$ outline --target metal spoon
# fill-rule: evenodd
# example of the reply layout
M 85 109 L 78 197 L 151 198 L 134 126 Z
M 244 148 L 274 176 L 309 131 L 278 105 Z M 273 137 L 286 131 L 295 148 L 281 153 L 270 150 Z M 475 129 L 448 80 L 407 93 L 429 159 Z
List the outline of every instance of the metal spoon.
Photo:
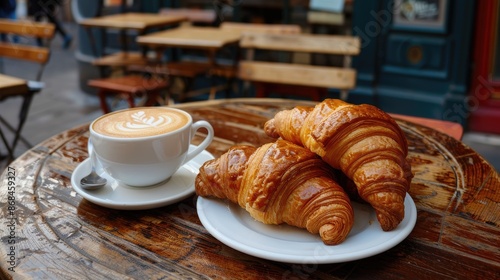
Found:
M 90 157 L 91 169 L 91 173 L 81 179 L 80 184 L 83 189 L 89 190 L 93 190 L 98 189 L 102 187 L 107 183 L 106 179 L 99 176 L 96 172 L 95 167 L 97 163 L 96 158 L 93 147 L 92 143 L 89 139 L 88 144 L 88 152 Z

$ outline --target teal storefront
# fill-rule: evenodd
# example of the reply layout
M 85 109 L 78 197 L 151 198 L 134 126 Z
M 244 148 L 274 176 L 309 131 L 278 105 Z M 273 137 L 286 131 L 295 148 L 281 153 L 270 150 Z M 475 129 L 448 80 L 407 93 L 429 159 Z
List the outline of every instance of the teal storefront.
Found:
M 389 112 L 419 116 L 465 123 L 466 115 L 463 111 L 466 106 L 470 74 L 472 66 L 470 62 L 475 8 L 475 2 L 470 0 L 395 0 L 361 1 L 354 1 L 352 32 L 363 40 L 361 54 L 353 59 L 353 65 L 358 72 L 357 87 L 350 95 L 350 101 L 358 103 L 372 103 Z

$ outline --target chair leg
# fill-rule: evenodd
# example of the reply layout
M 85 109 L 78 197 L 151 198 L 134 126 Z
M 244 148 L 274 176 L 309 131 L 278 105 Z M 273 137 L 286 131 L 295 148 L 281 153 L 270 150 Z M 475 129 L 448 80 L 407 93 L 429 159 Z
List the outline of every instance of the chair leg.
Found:
M 321 102 L 322 101 L 326 98 L 327 93 L 327 89 L 321 88 L 317 88 L 313 91 L 313 95 L 312 97 L 313 101 Z
M 236 79 L 232 78 L 227 78 L 225 94 L 225 98 L 230 98 L 232 90 L 235 85 L 236 81 Z
M 19 116 L 19 121 L 16 129 L 13 127 L 2 118 L 0 116 L 0 121 L 10 130 L 14 133 L 14 138 L 11 144 L 9 145 L 8 141 L 3 133 L 0 128 L 0 136 L 5 145 L 8 152 L 8 160 L 10 161 L 14 159 L 14 152 L 18 142 L 21 140 L 25 143 L 27 147 L 31 148 L 31 144 L 21 136 L 21 132 L 27 118 L 29 110 L 34 93 L 30 92 L 24 96 L 22 105 L 21 106 Z
M 147 99 L 145 103 L 145 106 L 154 106 L 158 103 L 161 103 L 158 101 L 162 99 L 160 93 L 157 91 L 153 91 L 148 93 Z M 168 103 L 168 100 L 167 101 Z
M 20 112 L 19 117 L 19 121 L 18 126 L 15 132 L 15 136 L 13 141 L 11 145 L 11 149 L 13 153 L 21 136 L 20 134 L 28 115 L 29 110 L 33 96 L 33 93 L 30 93 L 26 95 L 25 94 L 22 106 Z
M 266 89 L 264 85 L 260 83 L 255 83 L 255 89 L 256 97 L 259 98 L 263 98 L 268 97 L 267 94 Z
M 340 90 L 340 99 L 344 101 L 346 101 L 348 98 L 348 94 L 350 93 L 346 90 L 342 90 L 341 92 Z
M 210 83 L 209 98 L 207 99 L 212 100 L 216 98 L 217 90 L 215 79 L 216 77 L 214 75 L 210 75 Z
M 101 88 L 98 92 L 98 94 L 100 102 L 101 109 L 105 115 L 106 114 L 110 112 L 110 111 L 106 101 L 106 91 L 102 89 Z
M 0 122 L 8 129 L 12 132 L 15 133 L 16 129 L 10 124 L 2 118 L 0 116 Z M 26 147 L 31 148 L 33 145 L 26 139 L 21 135 L 19 137 L 19 141 L 23 142 Z
M 217 90 L 214 84 L 213 83 L 211 87 L 210 87 L 208 100 L 212 100 L 215 99 L 217 91 Z
M 178 102 L 182 102 L 188 97 L 187 94 L 188 93 L 192 90 L 193 86 L 194 86 L 195 78 L 185 77 L 180 77 L 180 79 L 182 82 L 184 86 L 184 87 L 178 98 Z
M 7 158 L 10 162 L 14 157 L 14 155 L 12 149 L 11 149 L 9 144 L 8 141 L 3 133 L 3 132 L 0 128 L 0 136 L 7 150 L 7 155 L 4 155 L 0 154 L 0 159 L 2 159 Z
M 180 77 L 178 77 L 170 76 L 169 78 L 171 82 L 170 83 L 168 87 L 167 91 L 169 95 L 177 95 L 177 97 L 176 98 L 178 102 L 182 102 L 186 97 L 185 95 L 186 87 L 186 82 L 184 78 Z M 175 91 L 176 87 L 181 83 L 182 83 L 182 88 L 181 92 Z
M 249 81 L 243 81 L 242 90 L 242 95 L 243 97 L 247 97 L 249 96 L 250 86 L 251 85 Z
M 182 102 L 187 99 L 186 98 L 190 97 L 188 95 L 191 91 L 194 85 L 195 79 L 196 78 L 182 77 L 177 77 L 178 79 L 178 81 L 182 82 L 183 86 L 183 88 L 178 97 L 177 96 L 177 100 L 180 102 Z
M 129 108 L 134 108 L 135 106 L 134 94 L 130 93 L 125 93 L 127 96 L 127 101 L 129 105 Z

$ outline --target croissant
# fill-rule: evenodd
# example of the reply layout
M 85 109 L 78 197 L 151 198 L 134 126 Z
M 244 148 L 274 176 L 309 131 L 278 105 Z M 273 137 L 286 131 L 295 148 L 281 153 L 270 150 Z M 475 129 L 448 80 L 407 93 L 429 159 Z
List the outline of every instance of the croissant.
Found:
M 274 143 L 269 143 L 257 148 L 250 146 L 243 145 L 231 147 L 225 154 L 216 159 L 205 162 L 200 169 L 195 181 L 195 187 L 197 195 L 214 197 L 225 199 L 238 204 L 249 212 L 254 219 L 266 224 L 280 224 L 284 223 L 305 229 L 314 234 L 319 234 L 323 242 L 328 245 L 338 244 L 345 240 L 353 226 L 354 218 L 353 210 L 348 196 L 336 182 L 333 176 L 334 169 L 329 166 L 316 155 L 303 147 L 284 140 L 278 140 Z
M 374 106 L 366 104 L 358 105 L 353 105 L 337 99 L 327 99 L 313 107 L 299 107 L 289 110 L 285 110 L 277 113 L 274 118 L 265 123 L 264 130 L 270 136 L 276 138 L 280 137 L 296 144 L 302 145 L 318 155 L 331 166 L 342 171 L 345 175 L 355 183 L 359 196 L 375 209 L 379 223 L 384 231 L 389 231 L 397 227 L 404 217 L 404 200 L 412 179 L 411 167 L 406 159 L 408 148 L 405 136 L 395 121 L 387 114 Z

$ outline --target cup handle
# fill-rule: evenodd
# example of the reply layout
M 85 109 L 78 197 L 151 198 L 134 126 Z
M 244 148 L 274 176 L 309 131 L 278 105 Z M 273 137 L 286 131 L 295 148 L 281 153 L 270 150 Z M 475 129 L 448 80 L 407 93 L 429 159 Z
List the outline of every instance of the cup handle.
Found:
M 188 153 L 185 160 L 183 164 L 187 163 L 204 150 L 205 150 L 212 141 L 214 137 L 214 131 L 212 126 L 206 121 L 201 120 L 203 121 L 198 121 L 194 123 L 191 127 L 191 135 L 194 136 L 197 130 L 201 128 L 205 128 L 209 131 L 206 137 L 200 145 L 199 145 L 193 150 L 189 152 Z

